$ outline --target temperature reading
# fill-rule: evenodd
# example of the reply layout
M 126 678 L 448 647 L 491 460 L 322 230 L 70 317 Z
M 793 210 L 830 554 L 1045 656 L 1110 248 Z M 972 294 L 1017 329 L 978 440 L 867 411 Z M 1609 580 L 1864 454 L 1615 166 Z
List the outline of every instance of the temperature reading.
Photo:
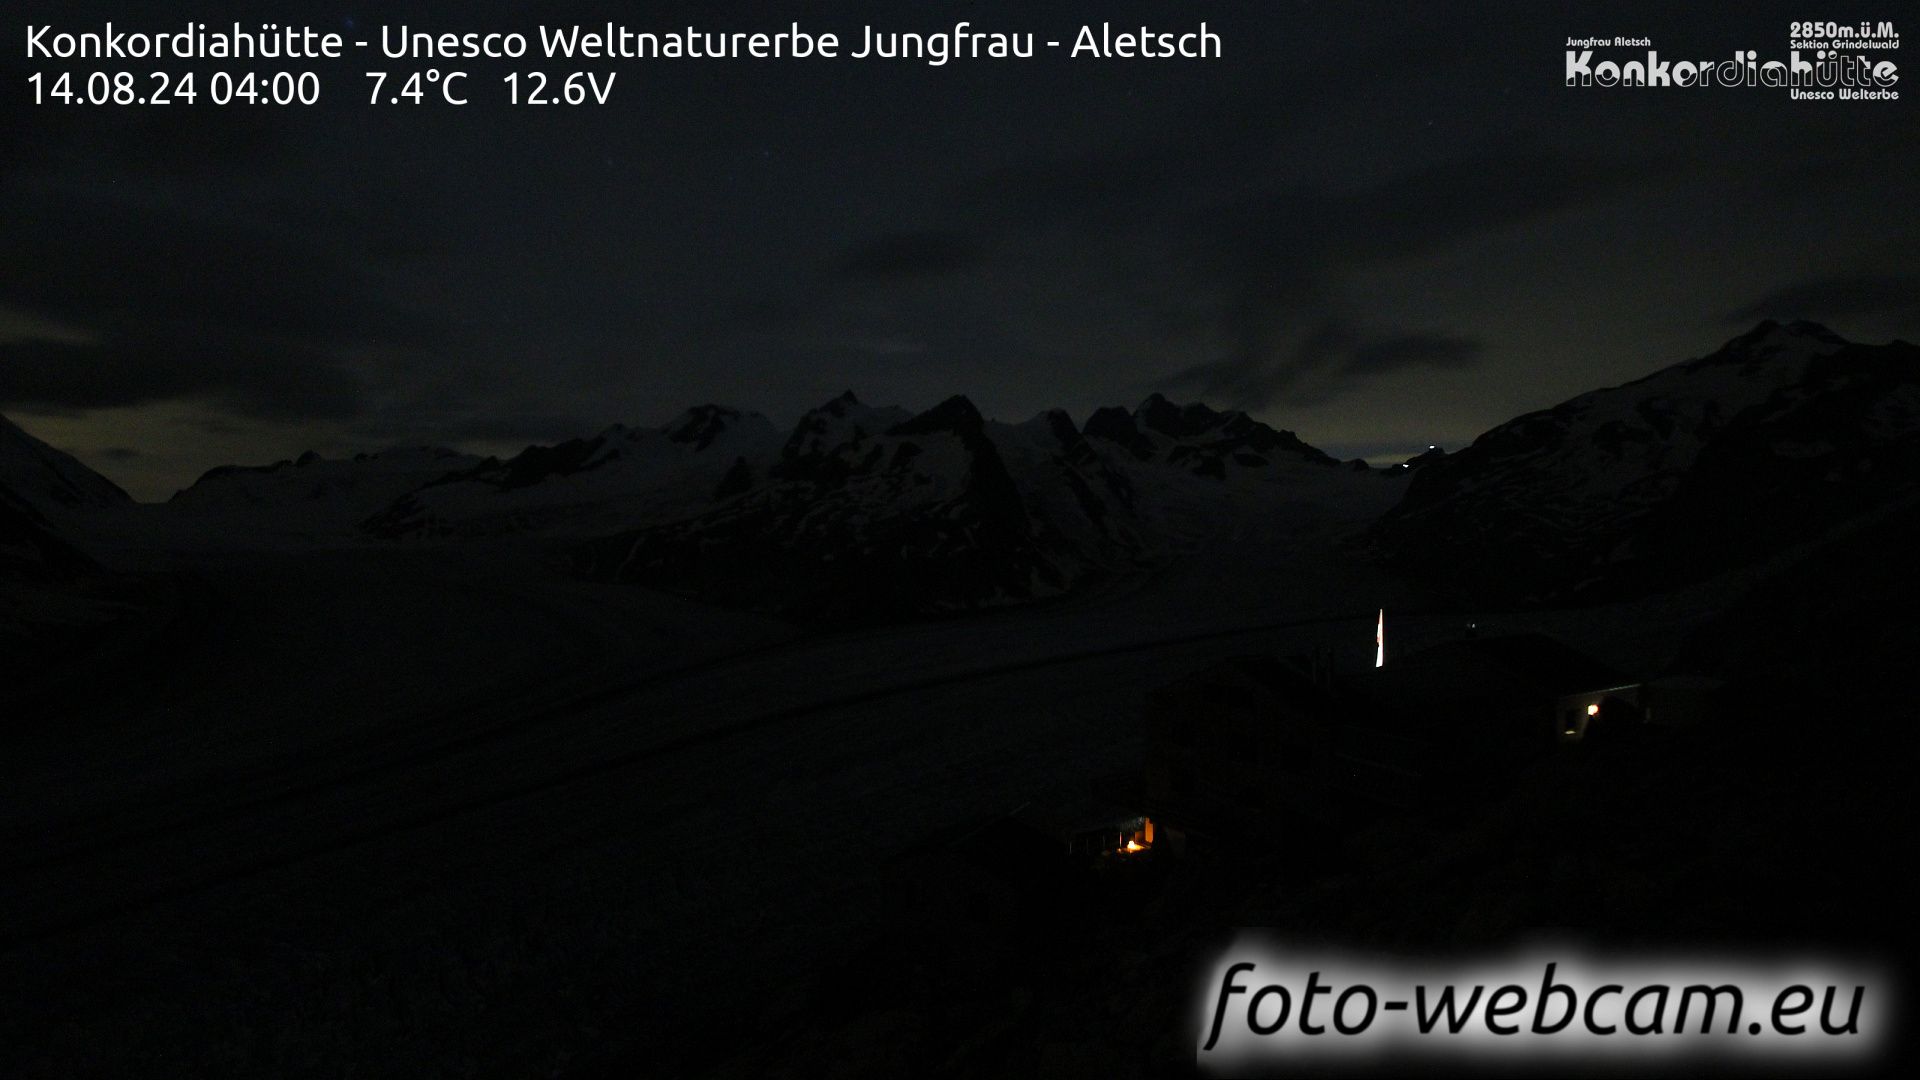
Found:
M 436 97 L 451 105 L 463 105 L 468 102 L 456 89 L 456 82 L 467 77 L 465 72 L 458 71 L 442 72 L 436 68 L 396 78 L 397 85 L 389 85 L 389 72 L 365 72 L 366 76 L 373 81 L 369 104 L 399 104 L 404 101 L 416 105 L 421 104 L 430 97 Z

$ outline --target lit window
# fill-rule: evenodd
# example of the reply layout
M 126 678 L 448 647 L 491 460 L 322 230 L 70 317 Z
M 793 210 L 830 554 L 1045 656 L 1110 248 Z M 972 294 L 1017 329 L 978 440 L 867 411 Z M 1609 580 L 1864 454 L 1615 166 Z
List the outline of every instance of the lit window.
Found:
M 1122 854 L 1133 854 L 1149 850 L 1153 846 L 1154 828 L 1150 818 L 1142 818 L 1140 827 L 1129 834 L 1124 834 L 1117 850 Z

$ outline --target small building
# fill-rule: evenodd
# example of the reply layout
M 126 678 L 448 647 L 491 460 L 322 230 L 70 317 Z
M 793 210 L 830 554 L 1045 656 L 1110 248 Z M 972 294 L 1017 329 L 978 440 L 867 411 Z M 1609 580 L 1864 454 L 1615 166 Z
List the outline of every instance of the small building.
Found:
M 1557 734 L 1563 742 L 1579 742 L 1603 728 L 1617 728 L 1644 725 L 1682 726 L 1698 723 L 1713 717 L 1722 685 L 1721 680 L 1703 676 L 1671 675 L 1638 683 L 1627 683 L 1563 695 L 1556 704 Z
M 1030 803 L 1014 811 L 1006 817 L 1009 824 L 1042 838 L 1060 853 L 1074 858 L 1097 859 L 1112 856 L 1135 856 L 1151 850 L 1155 840 L 1155 825 L 1151 817 L 1098 799 L 1090 799 L 1067 805 L 1038 806 Z

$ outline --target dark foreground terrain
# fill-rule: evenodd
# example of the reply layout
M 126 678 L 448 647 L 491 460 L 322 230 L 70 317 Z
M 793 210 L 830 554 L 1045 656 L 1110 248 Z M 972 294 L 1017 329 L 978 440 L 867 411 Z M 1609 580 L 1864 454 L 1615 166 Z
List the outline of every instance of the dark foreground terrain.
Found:
M 1140 707 L 1146 692 L 1222 656 L 1370 645 L 1371 619 L 1327 597 L 1201 599 L 1178 572 L 1060 605 L 874 629 L 824 632 L 523 569 L 527 560 L 484 551 L 210 552 L 169 557 L 169 608 L 10 685 L 4 848 L 5 1049 L 10 1075 L 882 1075 L 925 1070 L 984 1075 L 1150 1075 L 1191 1064 L 1202 972 L 1245 926 L 1270 926 L 1289 940 L 1415 954 L 1496 946 L 1544 933 L 1594 946 L 1792 947 L 1890 955 L 1907 939 L 1898 898 L 1910 849 L 1901 678 L 1914 636 L 1899 618 L 1912 584 L 1871 571 L 1913 524 L 1902 518 L 1856 538 L 1847 555 L 1771 579 L 1714 617 L 1675 600 L 1492 618 L 1560 633 L 1621 657 L 1670 649 L 1735 679 L 1723 721 L 1541 756 L 1512 785 L 1442 811 L 1364 813 L 1286 844 L 1093 869 L 1064 861 L 1037 871 L 979 829 L 1022 804 L 1080 799 L 1103 777 L 1141 767 Z M 1398 618 L 1395 644 L 1450 635 L 1457 614 Z
M 1466 449 L 1383 470 L 1338 462 L 1243 416 L 1152 398 L 1138 409 L 995 425 L 958 397 L 919 416 L 839 398 L 807 416 L 787 439 L 738 410 L 696 409 L 664 429 L 622 429 L 496 462 L 430 449 L 214 470 L 166 506 L 139 506 L 86 467 L 9 425 L 0 437 L 0 1075 L 21 1076 L 1155 1075 L 1192 1068 L 1204 974 L 1249 926 L 1290 944 L 1404 956 L 1478 955 L 1541 939 L 1586 949 L 1828 955 L 1903 968 L 1909 931 L 1911 665 L 1920 582 L 1908 569 L 1920 527 L 1920 378 L 1912 345 L 1855 346 L 1812 324 L 1763 324 L 1713 353 L 1503 424 Z M 1725 683 L 1711 719 L 1537 748 L 1511 771 L 1440 801 L 1322 806 L 1203 855 L 1074 860 L 1007 826 L 1010 816 L 1126 795 L 1153 765 L 1145 719 L 1149 695 L 1227 658 L 1313 656 L 1365 670 L 1384 607 L 1391 662 L 1474 632 L 1546 634 L 1635 679 L 1673 672 Z

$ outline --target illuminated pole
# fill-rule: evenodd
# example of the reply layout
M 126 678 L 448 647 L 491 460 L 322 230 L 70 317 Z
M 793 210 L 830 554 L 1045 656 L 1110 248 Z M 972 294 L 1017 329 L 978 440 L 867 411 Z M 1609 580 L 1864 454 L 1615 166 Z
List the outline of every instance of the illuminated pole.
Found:
M 1375 664 L 1376 668 L 1384 667 L 1384 608 L 1379 611 L 1376 629 L 1376 657 Z

